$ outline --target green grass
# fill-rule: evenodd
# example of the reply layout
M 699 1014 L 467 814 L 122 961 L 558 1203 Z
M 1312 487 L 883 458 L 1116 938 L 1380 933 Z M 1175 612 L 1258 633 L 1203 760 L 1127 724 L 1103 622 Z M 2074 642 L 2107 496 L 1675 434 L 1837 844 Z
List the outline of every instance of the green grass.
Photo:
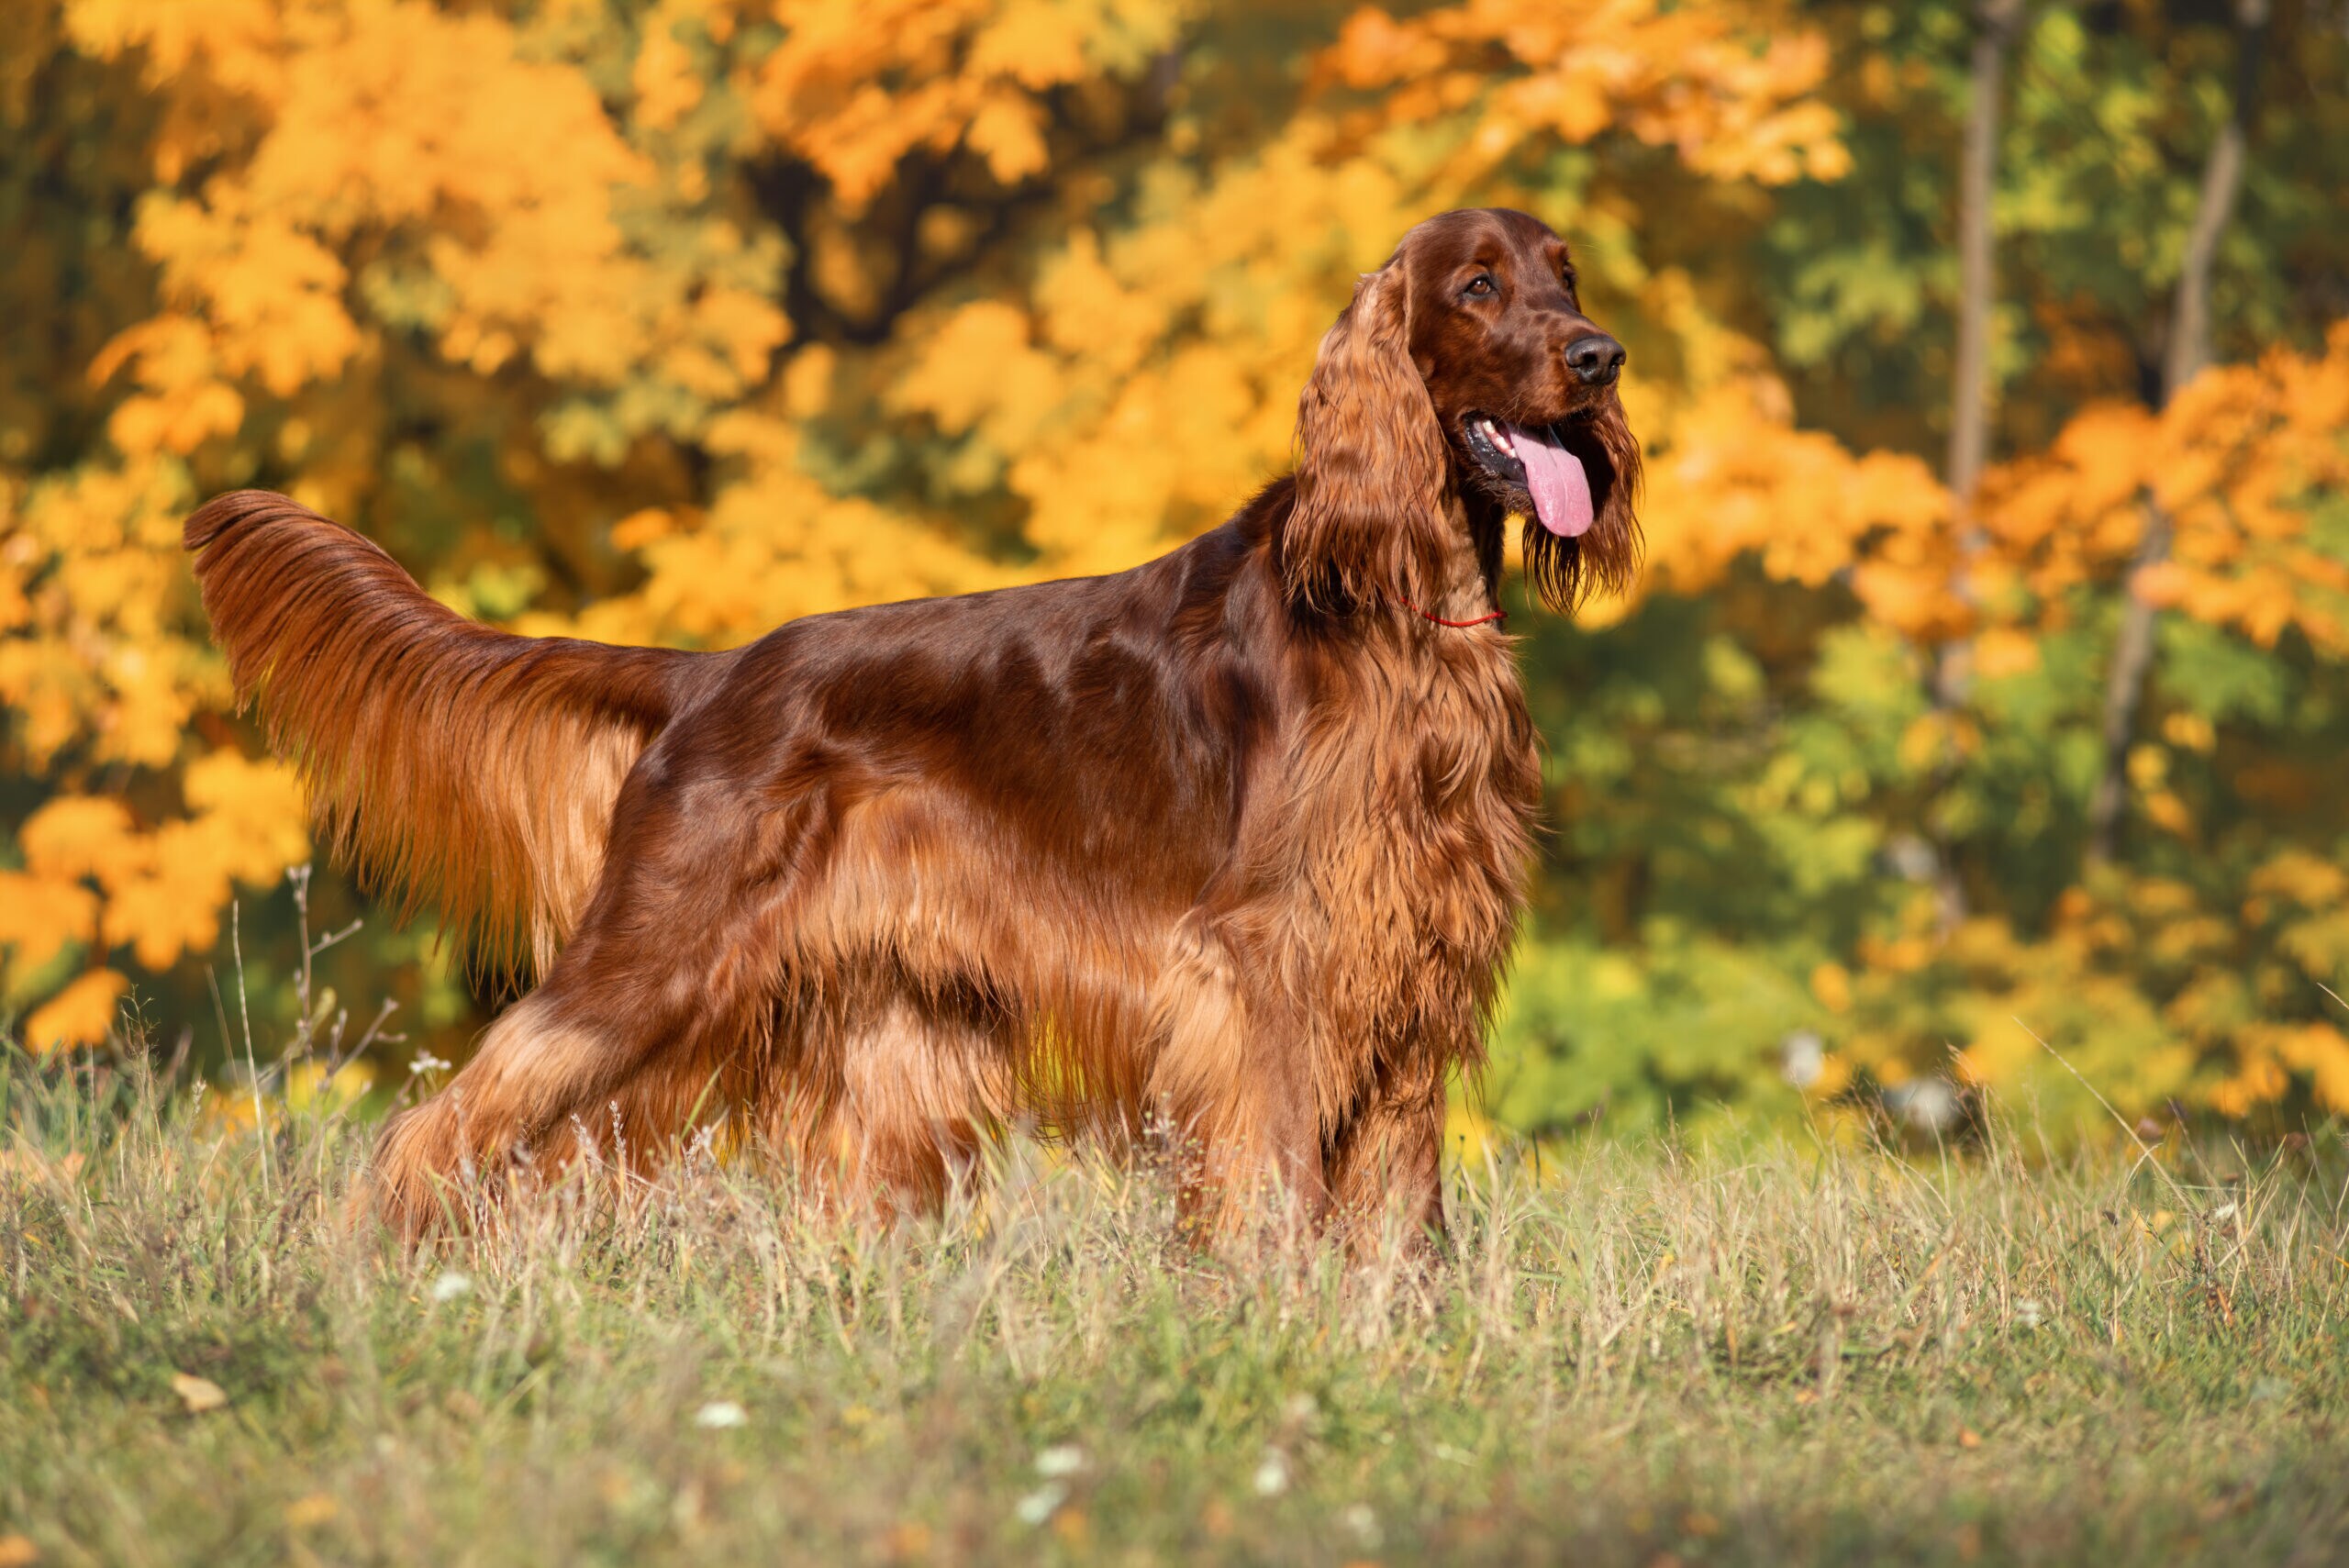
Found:
M 2342 1144 L 2335 1133 L 2262 1161 L 2172 1149 L 2142 1167 L 2121 1154 L 2052 1166 L 2003 1141 L 1943 1162 L 1778 1143 L 1716 1152 L 1589 1144 L 1532 1170 L 1506 1160 L 1454 1184 L 1456 1261 L 1430 1273 L 1396 1259 L 1198 1254 L 1172 1242 L 1166 1195 L 1149 1178 L 1009 1150 L 988 1194 L 934 1222 L 887 1227 L 814 1216 L 759 1169 L 700 1170 L 625 1208 L 547 1202 L 493 1239 L 407 1255 L 339 1220 L 367 1129 L 313 1113 L 286 1114 L 273 1140 L 206 1133 L 203 1110 L 106 1069 L 70 1077 L 9 1059 L 0 1195 L 0 1560 L 48 1563 L 886 1562 L 1592 1562 L 2337 1561 L 2349 1556 Z M 226 1404 L 191 1412 L 174 1375 L 217 1385 Z

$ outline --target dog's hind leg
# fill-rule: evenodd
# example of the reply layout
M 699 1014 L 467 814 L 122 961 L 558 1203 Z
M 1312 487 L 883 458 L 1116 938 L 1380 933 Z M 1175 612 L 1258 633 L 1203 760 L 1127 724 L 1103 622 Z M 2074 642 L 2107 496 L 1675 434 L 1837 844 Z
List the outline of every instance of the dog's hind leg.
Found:
M 984 1013 L 901 993 L 852 995 L 833 1004 L 821 1019 L 805 1021 L 788 1053 L 778 1053 L 751 1115 L 772 1144 L 793 1151 L 803 1173 L 842 1207 L 886 1215 L 934 1211 L 975 1162 L 988 1134 L 1004 1123 L 1013 1105 L 1017 1041 L 1009 1024 Z
M 625 1164 L 640 1173 L 658 1167 L 699 1111 L 718 1110 L 733 1098 L 756 1041 L 762 1005 L 756 958 L 723 923 L 698 935 L 683 911 L 650 909 L 621 898 L 599 899 L 540 987 L 503 1014 L 484 1036 L 476 1055 L 440 1094 L 386 1123 L 370 1176 L 371 1197 L 385 1223 L 410 1235 L 433 1224 L 452 1203 L 467 1207 L 526 1172 L 547 1175 L 587 1145 L 607 1155 L 626 1142 Z
M 474 1057 L 446 1087 L 427 1101 L 389 1119 L 380 1137 L 368 1179 L 368 1195 L 378 1217 L 393 1229 L 413 1236 L 443 1219 L 461 1221 L 484 1196 L 523 1169 L 540 1165 L 549 1134 L 567 1148 L 569 1118 L 580 1115 L 619 1086 L 638 1052 L 604 1028 L 576 1016 L 568 1002 L 560 962 L 549 984 L 507 1010 L 485 1034 Z

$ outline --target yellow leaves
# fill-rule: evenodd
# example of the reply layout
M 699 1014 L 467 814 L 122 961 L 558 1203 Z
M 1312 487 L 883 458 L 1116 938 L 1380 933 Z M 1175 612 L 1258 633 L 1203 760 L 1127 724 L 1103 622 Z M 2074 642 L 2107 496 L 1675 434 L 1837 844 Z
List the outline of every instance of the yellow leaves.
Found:
M 989 438 L 1006 450 L 1023 449 L 1033 438 L 1063 391 L 1054 361 L 1030 348 L 1028 317 L 1015 304 L 986 299 L 956 310 L 923 344 L 918 360 L 887 394 L 888 406 L 899 410 L 927 413 L 948 435 L 964 434 L 986 419 Z
M 197 759 L 185 768 L 182 790 L 197 825 L 214 839 L 209 852 L 222 875 L 252 886 L 270 883 L 307 856 L 307 838 L 301 826 L 305 800 L 297 775 L 288 767 L 272 761 L 253 761 L 232 750 L 221 750 Z
M 759 66 L 749 95 L 752 113 L 768 134 L 822 173 L 846 213 L 858 214 L 894 179 L 900 160 L 918 147 L 943 153 L 963 144 L 983 159 L 994 179 L 1009 185 L 1042 172 L 1049 161 L 1041 95 L 1101 75 L 1132 75 L 1173 41 L 1186 7 L 1175 0 L 774 0 L 772 8 L 785 39 Z
M 2216 1099 L 2226 1114 L 2240 1116 L 2260 1104 L 2279 1100 L 2289 1089 L 2293 1073 L 2305 1074 L 2321 1106 L 2335 1113 L 2349 1112 L 2349 1037 L 2329 1023 L 2318 1021 L 2297 1023 L 2259 1022 L 2248 1025 L 2237 1033 L 2238 1063 L 2235 1073 L 2220 1086 Z
M 2285 851 L 2266 862 L 2248 880 L 2247 892 L 2256 899 L 2283 899 L 2310 909 L 2325 909 L 2349 903 L 2349 871 L 2321 857 L 2297 849 Z
M 68 983 L 61 991 L 31 1014 L 24 1026 L 24 1043 L 37 1052 L 103 1044 L 116 1023 L 118 1003 L 130 984 L 125 976 L 110 969 L 86 971 Z
M 140 48 L 149 82 L 165 84 L 200 64 L 228 88 L 264 94 L 278 74 L 267 67 L 279 41 L 282 6 L 266 0 L 187 0 L 184 4 L 156 5 L 150 0 L 69 0 L 64 11 L 68 28 L 83 49 L 106 59 Z
M 244 399 L 226 380 L 213 337 L 201 321 L 167 310 L 117 335 L 92 362 L 90 379 L 102 384 L 125 365 L 132 366 L 138 392 L 123 400 L 109 418 L 108 432 L 119 451 L 138 459 L 166 453 L 184 457 L 212 438 L 234 433 L 243 421 Z
M 967 67 L 973 73 L 1004 77 L 1030 92 L 1038 92 L 1089 74 L 1086 42 L 1098 19 L 1092 7 L 1028 3 L 990 7 L 996 14 L 977 29 L 968 48 Z
M 1043 268 L 1039 283 L 1039 325 L 1047 342 L 1066 356 L 1091 356 L 1111 377 L 1126 374 L 1171 326 L 1169 306 L 1161 295 L 1145 287 L 1131 286 L 1105 262 L 1097 233 L 1081 228 L 1071 236 L 1064 250 Z
M 1981 678 L 1990 680 L 2008 678 L 2028 673 L 2039 668 L 2041 662 L 2039 642 L 2031 635 L 2012 626 L 1995 625 L 1984 628 L 1975 639 L 1973 651 L 1974 673 Z
M 1850 167 L 1832 109 L 1807 96 L 1825 77 L 1830 57 L 1825 37 L 1750 6 L 1620 0 L 1565 7 L 1528 0 L 1472 0 L 1399 21 L 1374 9 L 1355 13 L 1319 64 L 1323 78 L 1355 91 L 1388 90 L 1369 116 L 1373 125 L 1408 124 L 1465 112 L 1476 124 L 1445 177 L 1460 185 L 1540 137 L 1578 145 L 1620 128 L 1649 145 L 1672 148 L 1690 169 L 1712 178 L 1779 184 L 1805 176 L 1836 180 Z
M 606 601 L 581 617 L 576 629 L 587 636 L 630 641 L 677 639 L 711 646 L 740 642 L 799 616 L 886 600 L 997 586 L 1013 580 L 1012 574 L 959 544 L 946 532 L 863 501 L 831 495 L 799 469 L 794 427 L 763 415 L 740 412 L 725 417 L 710 433 L 712 448 L 740 461 L 744 472 L 690 528 L 675 515 L 631 517 L 628 531 L 651 575 L 629 598 Z
M 2217 739 L 2215 728 L 2208 717 L 2184 709 L 2166 714 L 2162 722 L 2162 735 L 2172 746 L 2183 751 L 2208 754 L 2214 750 Z
M 2349 444 L 2341 436 L 2349 406 L 2349 323 L 2335 328 L 2321 356 L 2274 350 L 2257 364 L 2213 367 L 2181 390 L 2159 417 L 2133 406 L 2100 403 L 2080 411 L 2043 456 L 2019 461 L 1986 480 L 1983 520 L 2000 553 L 2042 602 L 2054 602 L 2074 585 L 2124 572 L 2148 524 L 2147 498 L 2159 505 L 2174 530 L 2168 561 L 2144 570 L 2140 584 L 2153 601 L 2270 646 L 2288 628 L 2298 628 L 2324 652 L 2349 652 L 2349 560 L 2313 531 L 2312 491 L 2349 484 Z
M 126 450 L 187 450 L 206 436 L 235 428 L 235 410 L 212 376 L 250 377 L 281 399 L 340 370 L 361 346 L 361 331 L 342 306 L 348 280 L 334 248 L 356 233 L 415 225 L 429 228 L 422 249 L 444 290 L 431 307 L 446 356 L 485 375 L 525 351 L 548 373 L 614 384 L 643 359 L 685 318 L 706 350 L 683 373 L 727 396 L 740 389 L 781 337 L 780 312 L 739 290 L 697 300 L 688 283 L 627 251 L 617 204 L 650 178 L 651 166 L 620 138 L 589 80 L 571 65 L 529 58 L 510 24 L 484 13 L 455 15 L 416 0 L 351 0 L 298 13 L 275 44 L 282 66 L 256 104 L 261 131 L 250 159 L 207 181 L 198 199 L 156 195 L 142 208 L 136 239 L 164 268 L 165 297 L 210 335 L 201 345 L 182 328 L 137 339 L 119 352 L 139 357 L 160 406 L 128 415 L 116 433 Z M 187 71 L 160 84 L 173 99 L 201 100 L 223 35 L 206 34 L 181 50 Z M 84 6 L 84 35 L 105 50 L 149 40 L 170 28 L 128 26 L 103 6 Z
M 1043 171 L 1050 158 L 1043 134 L 1044 117 L 1039 105 L 1032 99 L 1008 91 L 989 93 L 978 105 L 964 137 L 968 145 L 985 160 L 992 176 L 1008 186 Z
M 640 124 L 660 130 L 674 127 L 703 102 L 703 82 L 695 70 L 689 50 L 678 36 L 681 6 L 662 4 L 645 18 L 639 50 L 631 73 L 631 86 L 637 98 L 635 117 Z
M 2349 974 L 2349 872 L 2326 858 L 2293 848 L 2272 856 L 2247 880 L 2242 917 L 2249 925 L 2272 928 L 2277 950 L 2310 981 L 2342 990 Z
M 0 602 L 18 606 L 0 644 L 0 698 L 18 712 L 24 743 L 36 768 L 78 740 L 95 760 L 157 766 L 175 754 L 198 691 L 194 651 L 169 628 L 165 615 L 172 586 L 180 580 L 176 547 L 186 482 L 175 464 L 145 462 L 117 470 L 84 469 L 33 487 L 0 549 Z
M 1341 85 L 1359 91 L 1427 76 L 1442 68 L 1448 52 L 1443 39 L 1430 28 L 1400 23 L 1386 11 L 1366 6 L 1355 12 L 1343 26 L 1335 43 L 1323 54 L 1321 64 Z
M 60 879 L 91 877 L 110 880 L 125 875 L 138 857 L 128 847 L 134 831 L 129 813 L 119 802 L 103 798 L 63 796 L 49 801 L 28 819 L 18 835 L 19 846 L 33 874 Z
M 0 949 L 8 951 L 13 976 L 33 975 L 47 968 L 69 945 L 95 932 L 97 895 L 72 878 L 0 870 Z
M 11 972 L 19 978 L 45 965 L 70 944 L 86 943 L 102 952 L 127 946 L 149 970 L 164 969 L 185 952 L 207 951 L 217 939 L 219 913 L 236 883 L 265 884 L 307 856 L 299 784 L 290 770 L 224 751 L 189 765 L 183 784 L 191 815 L 149 828 L 139 826 L 119 801 L 66 794 L 52 798 L 24 823 L 17 839 L 27 864 L 24 873 L 1 873 L 0 892 L 17 894 L 0 925 L 0 939 L 13 949 Z M 86 1025 L 95 1005 L 85 991 L 61 1019 Z
M 154 192 L 141 202 L 134 233 L 138 245 L 163 266 L 163 298 L 201 317 L 210 328 L 212 359 L 230 375 L 252 375 L 276 398 L 289 397 L 309 382 L 337 373 L 358 349 L 359 331 L 340 304 L 346 275 L 340 259 L 278 210 L 254 210 L 241 189 L 225 185 L 205 205 Z
M 1915 636 L 1943 630 L 1953 619 L 1946 494 L 1918 460 L 1880 451 L 1854 457 L 1828 435 L 1793 429 L 1776 383 L 1742 375 L 1698 393 L 1677 417 L 1659 425 L 1636 409 L 1633 425 L 1651 439 L 1668 442 L 1670 457 L 1651 466 L 1651 494 L 1644 512 L 1654 570 L 1680 592 L 1699 592 L 1715 583 L 1739 555 L 1752 551 L 1771 576 L 1817 586 L 1855 563 L 1854 586 L 1876 619 Z

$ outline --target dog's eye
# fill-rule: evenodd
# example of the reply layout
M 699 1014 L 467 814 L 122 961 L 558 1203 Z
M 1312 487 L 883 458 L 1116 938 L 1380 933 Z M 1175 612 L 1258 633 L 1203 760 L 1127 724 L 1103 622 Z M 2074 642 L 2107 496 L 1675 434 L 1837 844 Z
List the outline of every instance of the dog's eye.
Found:
M 1480 273 L 1469 283 L 1464 292 L 1468 295 L 1474 297 L 1489 296 L 1497 292 L 1497 284 L 1490 273 Z

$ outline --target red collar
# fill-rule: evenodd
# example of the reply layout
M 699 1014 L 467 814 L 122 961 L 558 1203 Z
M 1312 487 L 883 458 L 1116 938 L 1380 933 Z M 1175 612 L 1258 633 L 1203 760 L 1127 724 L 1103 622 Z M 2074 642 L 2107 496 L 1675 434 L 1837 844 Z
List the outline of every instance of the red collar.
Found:
M 1406 597 L 1403 601 L 1405 605 L 1431 623 L 1447 628 L 1474 628 L 1489 623 L 1506 622 L 1506 610 L 1497 607 L 1482 616 L 1468 619 L 1450 619 L 1437 616 L 1422 608 Z

